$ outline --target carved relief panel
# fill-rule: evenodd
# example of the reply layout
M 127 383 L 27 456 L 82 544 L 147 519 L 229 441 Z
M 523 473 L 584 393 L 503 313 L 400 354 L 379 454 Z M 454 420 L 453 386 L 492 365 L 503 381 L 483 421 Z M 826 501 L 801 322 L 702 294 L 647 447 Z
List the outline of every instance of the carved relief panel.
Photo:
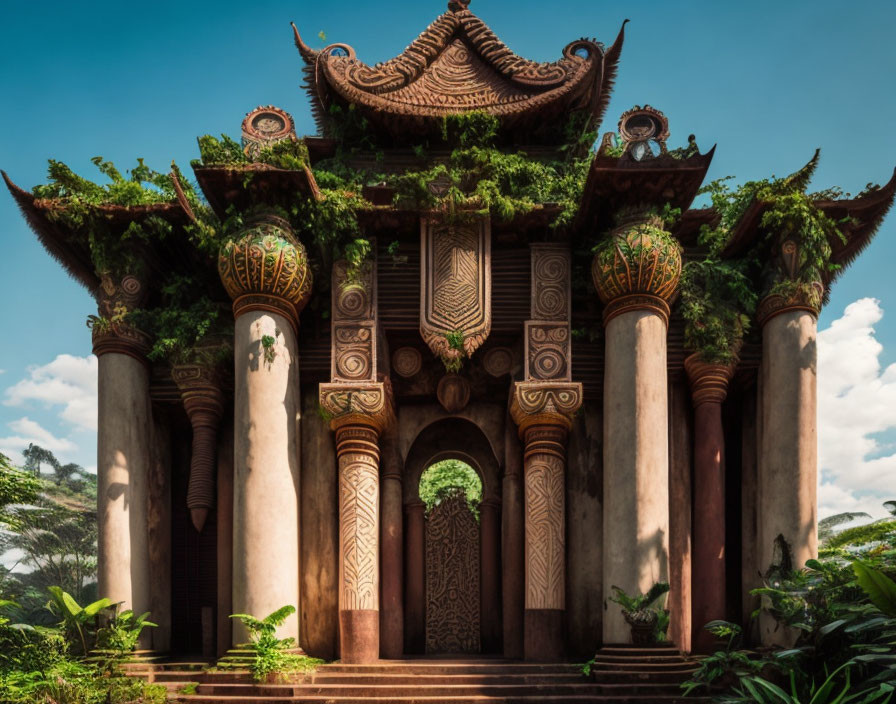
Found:
M 571 381 L 571 353 L 569 320 L 571 309 L 571 290 L 570 286 L 571 266 L 570 250 L 567 245 L 548 243 L 530 244 L 531 268 L 531 319 L 525 323 L 525 381 Z
M 491 329 L 491 294 L 490 221 L 484 217 L 474 221 L 448 223 L 438 218 L 421 218 L 421 299 L 420 330 L 423 338 L 436 355 L 444 357 L 450 353 L 449 336 L 461 333 L 463 351 L 468 357 L 485 341 Z
M 337 261 L 333 267 L 331 377 L 333 382 L 359 383 L 376 381 L 377 360 L 376 355 L 376 267 L 374 262 L 365 263 L 359 272 L 350 272 L 346 261 Z
M 459 492 L 445 498 L 431 510 L 426 522 L 425 541 L 426 585 L 426 653 L 480 653 L 480 548 L 479 525 L 468 507 L 464 493 Z

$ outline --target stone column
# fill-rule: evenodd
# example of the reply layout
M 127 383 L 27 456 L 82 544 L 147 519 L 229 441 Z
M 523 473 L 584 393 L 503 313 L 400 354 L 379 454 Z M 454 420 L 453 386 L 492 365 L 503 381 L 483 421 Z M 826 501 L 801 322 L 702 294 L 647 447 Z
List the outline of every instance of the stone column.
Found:
M 405 615 L 405 653 L 410 654 L 423 654 L 425 650 L 425 505 L 421 502 L 405 506 L 406 527 L 405 536 L 405 600 L 406 604 Z
M 383 439 L 382 479 L 383 483 L 381 495 L 383 504 L 382 537 L 382 601 L 381 624 L 381 656 L 387 659 L 400 659 L 404 653 L 403 556 L 402 467 L 396 432 L 392 429 Z
M 525 660 L 559 661 L 564 655 L 564 624 L 566 583 L 565 538 L 565 485 L 566 439 L 571 423 L 570 417 L 581 407 L 582 391 L 581 384 L 558 382 L 517 382 L 515 386 L 511 412 L 524 445 L 525 584 L 524 639 L 523 651 Z
M 124 314 L 138 306 L 144 297 L 144 284 L 132 276 L 125 276 L 119 283 L 105 276 L 97 293 L 100 317 L 93 327 L 93 352 L 98 356 L 98 488 L 98 593 L 114 602 L 122 602 L 122 608 L 142 613 L 151 609 L 149 522 L 149 485 L 153 455 L 151 446 L 153 427 L 149 389 L 149 372 L 145 357 L 149 347 L 149 339 L 139 331 L 120 321 Z M 141 640 L 141 648 L 150 642 L 148 633 Z
M 726 616 L 725 522 L 725 445 L 722 418 L 722 406 L 735 365 L 705 363 L 698 352 L 688 357 L 684 363 L 691 388 L 691 397 L 694 408 L 694 502 L 692 579 L 693 629 L 693 649 L 697 652 L 709 653 L 715 650 L 716 638 L 703 627 L 712 620 L 724 620 Z
M 355 386 L 339 383 L 321 384 L 320 403 L 325 412 L 332 416 L 331 427 L 335 430 L 339 478 L 339 595 L 340 658 L 343 663 L 368 663 L 378 661 L 380 652 L 379 625 L 379 522 L 379 434 L 392 424 L 391 396 L 387 384 L 381 382 Z
M 500 653 L 502 627 L 501 598 L 500 527 L 500 502 L 494 499 L 485 499 L 480 504 L 480 584 L 482 612 L 480 617 L 481 647 L 484 653 Z
M 304 248 L 294 237 L 288 223 L 271 215 L 254 220 L 237 240 L 224 245 L 219 256 L 219 274 L 232 299 L 235 318 L 234 477 L 233 525 L 234 529 L 233 578 L 233 610 L 238 613 L 248 613 L 260 618 L 287 604 L 299 605 L 299 470 L 297 435 L 299 381 L 296 330 L 299 314 L 311 291 L 311 279 Z M 293 614 L 278 631 L 279 637 L 298 637 L 298 618 Z M 243 629 L 234 625 L 234 643 L 245 641 Z
M 661 228 L 661 221 L 642 219 L 626 223 L 610 233 L 595 256 L 592 270 L 595 286 L 605 306 L 604 317 L 606 336 L 604 399 L 604 589 L 605 599 L 616 585 L 631 594 L 646 592 L 655 581 L 668 581 L 669 508 L 668 405 L 666 341 L 670 301 L 675 297 L 681 270 L 681 246 Z M 603 623 L 603 642 L 621 643 L 630 641 L 630 631 L 617 605 L 608 604 Z
M 524 536 L 523 503 L 521 482 L 522 466 L 522 454 L 515 426 L 508 417 L 505 432 L 505 462 L 502 497 L 502 576 L 503 640 L 505 658 L 520 659 L 523 654 L 523 618 L 525 586 L 524 575 Z
M 816 360 L 817 302 L 798 296 L 790 298 L 772 295 L 761 301 L 757 314 L 763 334 L 763 354 L 761 366 L 761 387 L 758 514 L 759 541 L 758 558 L 763 573 L 770 577 L 777 573 L 802 568 L 807 560 L 817 557 L 817 453 Z M 773 644 L 778 630 L 769 618 L 760 622 L 762 644 Z

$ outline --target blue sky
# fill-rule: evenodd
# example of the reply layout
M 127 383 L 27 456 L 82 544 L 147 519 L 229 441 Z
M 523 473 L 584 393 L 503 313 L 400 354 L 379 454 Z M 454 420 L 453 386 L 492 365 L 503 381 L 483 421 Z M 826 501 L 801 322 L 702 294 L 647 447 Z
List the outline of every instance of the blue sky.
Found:
M 361 59 L 371 63 L 393 57 L 445 8 L 442 1 L 340 2 L 160 2 L 129 4 L 105 1 L 86 3 L 6 3 L 0 34 L 0 78 L 4 109 L 0 113 L 0 166 L 26 189 L 44 180 L 47 158 L 56 158 L 91 176 L 90 158 L 99 154 L 125 168 L 139 156 L 161 170 L 173 159 L 184 166 L 196 155 L 196 135 L 225 132 L 237 137 L 243 114 L 260 104 L 275 104 L 294 114 L 299 134 L 314 133 L 288 22 L 294 19 L 312 46 L 322 46 L 318 33 L 353 45 Z M 536 60 L 555 60 L 566 43 L 585 34 L 610 44 L 624 19 L 630 19 L 617 83 L 603 129 L 612 130 L 620 113 L 636 104 L 651 103 L 669 116 L 674 146 L 693 132 L 704 150 L 718 143 L 710 178 L 732 174 L 742 180 L 792 172 L 822 147 L 822 161 L 813 185 L 819 188 L 837 184 L 855 193 L 869 181 L 886 182 L 896 164 L 896 142 L 891 127 L 896 108 L 895 2 L 678 2 L 602 3 L 580 0 L 474 0 L 471 6 L 514 51 Z M 6 193 L 0 193 L 0 233 L 5 251 L 0 260 L 0 316 L 5 333 L 0 355 L 0 448 L 12 454 L 29 438 L 57 448 L 61 458 L 94 465 L 93 364 L 85 317 L 95 310 L 92 300 L 41 248 Z M 843 317 L 835 331 L 822 337 L 826 361 L 838 383 L 820 386 L 822 460 L 826 481 L 821 493 L 822 510 L 873 506 L 886 497 L 886 479 L 896 475 L 896 370 L 886 366 L 896 361 L 896 293 L 891 266 L 896 256 L 896 215 L 891 215 L 866 253 L 839 280 L 819 325 L 824 330 Z M 844 418 L 866 418 L 856 411 L 880 406 L 880 410 L 844 435 Z

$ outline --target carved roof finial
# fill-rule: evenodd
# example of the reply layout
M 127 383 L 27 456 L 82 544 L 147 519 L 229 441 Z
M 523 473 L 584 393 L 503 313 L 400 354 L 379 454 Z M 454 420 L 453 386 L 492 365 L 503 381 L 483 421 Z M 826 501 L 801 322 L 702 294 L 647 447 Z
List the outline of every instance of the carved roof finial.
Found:
M 471 0 L 449 0 L 448 5 L 448 10 L 452 12 L 458 12 L 462 11 L 467 10 Z

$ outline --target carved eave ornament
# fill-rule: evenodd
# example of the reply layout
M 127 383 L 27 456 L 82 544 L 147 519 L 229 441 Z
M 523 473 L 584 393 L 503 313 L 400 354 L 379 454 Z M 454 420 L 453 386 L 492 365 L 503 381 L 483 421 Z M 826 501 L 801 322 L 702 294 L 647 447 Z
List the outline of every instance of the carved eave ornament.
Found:
M 371 66 L 359 61 L 353 48 L 345 44 L 333 44 L 319 51 L 308 47 L 293 24 L 296 45 L 305 64 L 306 87 L 319 128 L 324 135 L 331 133 L 329 112 L 331 105 L 353 105 L 377 128 L 399 139 L 417 138 L 422 134 L 440 134 L 442 116 L 478 110 L 498 117 L 506 131 L 519 129 L 532 131 L 577 110 L 588 110 L 598 123 L 609 98 L 623 41 L 624 24 L 613 46 L 607 50 L 595 40 L 581 39 L 567 44 L 557 62 L 536 63 L 516 55 L 494 35 L 487 25 L 468 9 L 469 2 L 452 1 L 447 12 L 439 17 L 395 59 Z

